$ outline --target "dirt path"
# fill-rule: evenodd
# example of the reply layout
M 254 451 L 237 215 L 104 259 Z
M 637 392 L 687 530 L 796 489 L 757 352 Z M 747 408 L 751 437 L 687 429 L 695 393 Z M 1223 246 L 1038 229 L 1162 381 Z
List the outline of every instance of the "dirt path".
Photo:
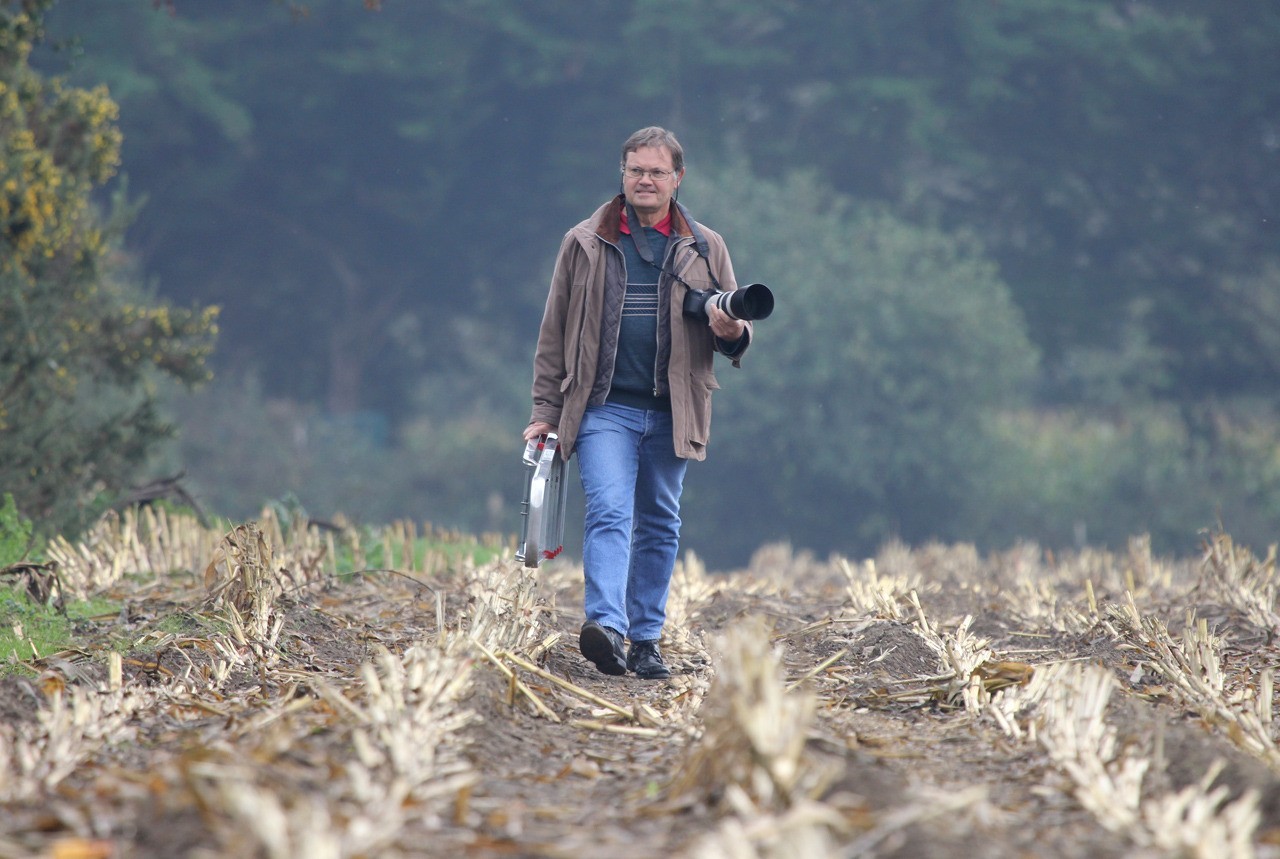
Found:
M 963 547 L 890 548 L 864 563 L 819 563 L 772 546 L 746 572 L 710 576 L 691 558 L 682 561 L 673 587 L 665 649 L 676 675 L 667 683 L 601 676 L 576 653 L 581 572 L 566 563 L 531 576 L 508 560 L 479 569 L 385 572 L 333 580 L 299 536 L 276 533 L 275 562 L 208 599 L 210 582 L 168 552 L 173 567 L 130 576 L 91 564 L 67 581 L 116 596 L 128 607 L 119 616 L 84 624 L 80 649 L 42 659 L 36 676 L 11 675 L 0 684 L 0 856 L 116 857 L 237 856 L 637 856 L 758 857 L 893 856 L 1071 857 L 1280 855 L 1280 759 L 1271 730 L 1272 668 L 1276 662 L 1273 566 L 1219 540 L 1204 559 L 1176 563 L 1152 558 L 1140 542 L 1124 555 L 1088 553 L 1059 560 L 1028 547 L 985 559 Z

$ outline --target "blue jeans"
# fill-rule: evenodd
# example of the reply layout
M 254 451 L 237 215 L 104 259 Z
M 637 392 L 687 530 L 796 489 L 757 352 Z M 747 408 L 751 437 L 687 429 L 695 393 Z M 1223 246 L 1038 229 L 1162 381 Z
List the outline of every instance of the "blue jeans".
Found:
M 634 641 L 655 640 L 661 636 L 670 581 L 678 550 L 680 524 L 679 503 L 687 461 L 674 455 L 672 414 L 612 404 L 587 407 L 578 432 L 575 448 L 586 502 L 584 535 L 585 611 L 587 619 L 616 630 Z

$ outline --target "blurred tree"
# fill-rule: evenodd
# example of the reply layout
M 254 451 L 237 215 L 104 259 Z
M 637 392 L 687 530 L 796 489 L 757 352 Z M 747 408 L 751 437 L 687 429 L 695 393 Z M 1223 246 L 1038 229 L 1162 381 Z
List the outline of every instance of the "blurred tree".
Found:
M 134 236 L 175 297 L 200 300 L 226 295 L 227 363 L 262 366 L 266 387 L 323 401 L 339 412 L 371 407 L 403 417 L 405 392 L 425 366 L 455 368 L 451 318 L 493 319 L 496 335 L 536 312 L 542 286 L 529 278 L 530 264 L 585 207 L 612 187 L 611 152 L 632 127 L 654 120 L 677 128 L 698 167 L 740 151 L 766 177 L 805 165 L 845 195 L 888 203 L 914 220 L 974 231 L 997 261 L 1047 360 L 1046 396 L 1070 402 L 1083 388 L 1054 381 L 1081 350 L 1126 364 L 1136 328 L 1162 359 L 1162 370 L 1139 382 L 1159 395 L 1193 399 L 1208 390 L 1264 388 L 1280 380 L 1264 328 L 1235 310 L 1238 284 L 1257 275 L 1256 256 L 1274 244 L 1280 101 L 1280 8 L 1265 0 L 1216 7 L 1189 0 L 1156 5 L 1110 0 L 916 0 L 797 4 L 788 0 L 647 0 L 590 16 L 569 0 L 394 4 L 372 13 L 353 0 L 310 0 L 304 17 L 259 0 L 154 8 L 150 4 L 64 4 L 61 29 L 81 36 L 78 71 L 109 83 L 127 109 L 134 179 L 154 200 Z M 409 317 L 431 334 L 412 360 L 393 329 Z
M 808 547 L 866 551 L 889 538 L 959 537 L 967 506 L 982 505 L 982 487 L 1002 453 L 988 423 L 993 413 L 1018 404 L 1037 362 L 1021 318 L 995 268 L 970 239 L 911 225 L 885 213 L 859 212 L 848 199 L 824 191 L 812 176 L 794 175 L 779 183 L 752 178 L 744 165 L 686 183 L 688 197 L 699 200 L 694 214 L 728 235 L 739 282 L 772 282 L 779 300 L 775 315 L 756 324 L 758 337 L 741 370 L 723 369 L 707 471 L 690 480 L 715 496 L 699 502 L 728 516 L 690 506 L 690 541 L 700 530 L 748 551 L 767 539 L 788 538 Z M 737 509 L 739 499 L 750 499 L 751 510 Z
M 27 64 L 32 45 L 40 39 L 42 15 L 52 0 L 7 0 L 0 4 L 0 486 L 43 531 L 72 531 L 96 511 L 95 502 L 127 487 L 157 442 L 171 433 L 158 413 L 154 381 L 165 376 L 190 384 L 202 381 L 215 330 L 213 310 L 175 310 L 151 300 L 135 285 L 118 241 L 128 210 L 119 196 L 111 218 L 104 218 L 90 201 L 92 191 L 110 177 L 118 165 L 120 141 L 116 106 L 104 88 L 84 90 L 43 78 Z
M 142 255 L 163 274 L 169 294 L 192 300 L 220 297 L 227 348 L 220 365 L 259 375 L 268 392 L 321 402 L 335 415 L 372 408 L 399 417 L 425 366 L 442 373 L 458 368 L 454 319 L 500 317 L 486 334 L 497 337 L 514 311 L 542 301 L 513 293 L 513 274 L 542 264 L 509 236 L 528 227 L 506 209 L 506 196 L 538 197 L 508 183 L 531 175 L 547 186 L 543 149 L 519 151 L 512 141 L 538 138 L 505 126 L 537 111 L 512 102 L 524 91 L 547 83 L 531 46 L 513 50 L 501 4 L 404 3 L 374 13 L 349 0 L 311 0 L 300 19 L 257 0 L 233 0 L 216 6 L 178 5 L 175 14 L 154 11 L 146 4 L 62 8 L 64 31 L 78 34 L 79 50 L 48 58 L 49 63 L 73 61 L 75 74 L 111 82 L 127 111 L 131 178 L 151 194 L 134 235 Z
M 169 454 L 178 454 L 192 492 L 209 508 L 231 518 L 256 517 L 267 499 L 295 498 L 310 515 L 328 519 L 340 513 L 353 521 L 363 523 L 389 522 L 415 509 L 408 500 L 409 478 L 416 464 L 405 450 L 389 449 L 374 442 L 357 422 L 327 415 L 317 404 L 264 395 L 257 379 L 222 373 L 197 395 L 171 397 L 171 407 L 183 426 L 180 444 Z
M 719 122 L 762 170 L 778 172 L 797 162 L 812 167 L 844 194 L 891 202 L 903 215 L 976 232 L 1003 272 L 1051 372 L 1084 349 L 1100 359 L 1112 352 L 1127 373 L 1135 325 L 1163 359 L 1163 370 L 1137 380 L 1145 391 L 1190 401 L 1210 393 L 1271 391 L 1280 381 L 1264 325 L 1238 310 L 1241 279 L 1257 279 L 1259 256 L 1274 251 L 1280 175 L 1275 167 L 1280 145 L 1280 7 L 1266 0 L 1214 6 L 1188 0 L 1153 5 L 1109 0 L 1042 0 L 1014 3 L 985 0 L 912 0 L 900 3 L 857 0 L 839 4 L 763 4 L 775 13 L 738 50 L 756 61 L 733 86 L 713 94 Z M 1054 400 L 1078 402 L 1079 387 L 1048 384 L 1043 390 Z
M 1271 392 L 1280 381 L 1280 339 L 1274 337 L 1280 90 L 1280 8 L 1268 0 L 1212 5 L 1190 0 L 1153 4 L 1114 0 L 923 0 L 796 3 L 792 0 L 643 0 L 589 13 L 571 0 L 424 0 L 368 10 L 358 1 L 154 3 L 59 4 L 57 32 L 81 38 L 41 60 L 85 83 L 107 81 L 125 108 L 126 165 L 149 201 L 129 239 L 171 298 L 226 304 L 220 366 L 262 380 L 263 394 L 340 413 L 371 408 L 391 421 L 387 438 L 420 451 L 423 438 L 473 439 L 467 427 L 506 420 L 511 377 L 525 385 L 550 256 L 562 231 L 617 187 L 617 144 L 639 124 L 673 126 L 687 146 L 693 175 L 729 162 L 751 166 L 737 181 L 782 180 L 798 167 L 814 171 L 814 186 L 895 213 L 880 228 L 916 239 L 963 270 L 981 256 L 994 260 L 1043 359 L 1036 391 L 1041 405 L 1079 408 L 1118 422 L 1132 409 L 1174 405 L 1160 416 L 1182 415 L 1191 453 L 1214 432 L 1212 398 Z M 954 467 L 949 492 L 981 473 L 987 436 L 978 433 L 968 454 L 898 461 L 901 473 Z M 927 501 L 892 500 L 880 492 L 865 507 L 896 511 L 884 528 L 925 529 Z M 413 483 L 442 491 L 463 491 L 457 475 L 422 474 Z M 898 409 L 917 403 L 869 390 Z M 958 235 L 975 235 L 984 253 L 968 250 Z M 441 455 L 436 469 L 463 460 Z

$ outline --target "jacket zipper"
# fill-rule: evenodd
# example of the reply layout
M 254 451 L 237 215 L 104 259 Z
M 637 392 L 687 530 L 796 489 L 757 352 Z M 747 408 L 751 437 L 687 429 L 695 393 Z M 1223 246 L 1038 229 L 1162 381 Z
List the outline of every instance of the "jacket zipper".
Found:
M 659 397 L 658 374 L 661 341 L 660 332 L 661 321 L 660 316 L 665 310 L 659 302 L 655 315 L 655 355 L 652 373 L 652 393 L 655 398 Z M 661 286 L 664 275 L 663 268 L 660 264 L 658 281 L 655 287 L 659 298 L 662 292 Z M 667 259 L 664 253 L 663 264 Z
M 661 396 L 659 388 L 659 369 L 661 358 L 661 335 L 662 315 L 670 316 L 670 283 L 668 289 L 668 300 L 665 306 L 660 302 L 657 311 L 658 316 L 655 327 L 655 355 L 653 371 L 653 396 L 656 398 Z M 662 281 L 665 276 L 669 282 L 670 278 L 665 271 L 665 264 L 668 258 L 673 258 L 676 247 L 670 242 L 663 259 L 663 266 L 659 266 L 659 278 L 657 286 L 658 297 L 662 295 Z
M 620 247 L 602 238 L 601 241 L 606 245 L 618 253 L 621 259 L 624 276 L 623 280 L 624 286 L 624 291 L 623 300 L 625 305 L 625 285 L 627 280 L 625 255 Z M 619 345 L 620 335 L 615 338 L 613 354 L 610 366 L 614 369 L 611 372 L 610 384 L 612 384 L 612 374 L 616 372 L 616 361 Z M 604 311 L 604 295 L 602 294 L 601 302 L 602 306 L 602 315 Z M 606 267 L 606 272 L 605 277 L 607 280 L 607 262 L 603 260 L 601 261 Z M 597 362 L 597 374 L 599 364 Z

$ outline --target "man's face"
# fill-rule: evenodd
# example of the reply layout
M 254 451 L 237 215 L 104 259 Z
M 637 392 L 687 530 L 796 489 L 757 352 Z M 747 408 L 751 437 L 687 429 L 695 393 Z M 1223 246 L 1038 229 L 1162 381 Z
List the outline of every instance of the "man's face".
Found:
M 664 215 L 683 175 L 674 173 L 672 157 L 669 151 L 662 147 L 643 147 L 627 153 L 623 169 L 623 186 L 625 198 L 641 216 L 656 216 L 659 220 Z M 633 169 L 667 171 L 667 179 L 660 181 L 655 179 L 650 172 L 635 179 L 626 172 Z

